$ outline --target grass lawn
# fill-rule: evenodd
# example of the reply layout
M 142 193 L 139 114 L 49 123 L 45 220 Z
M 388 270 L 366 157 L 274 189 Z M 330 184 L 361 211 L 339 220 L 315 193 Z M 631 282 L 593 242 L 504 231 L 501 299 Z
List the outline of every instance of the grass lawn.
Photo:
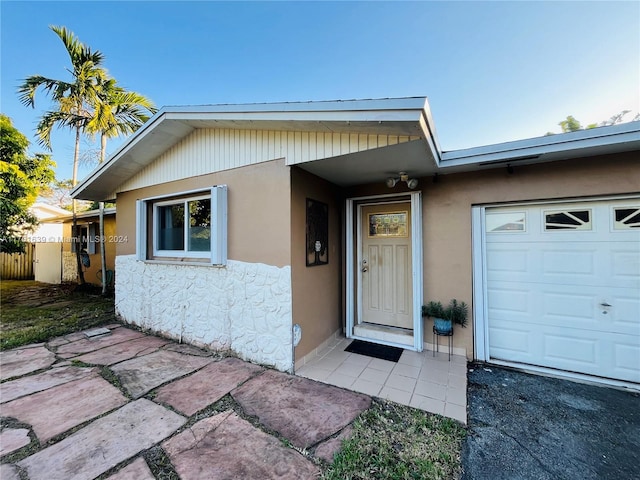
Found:
M 371 408 L 361 414 L 354 423 L 354 434 L 344 442 L 333 463 L 325 472 L 323 476 L 326 480 L 405 479 L 452 479 L 459 478 L 461 471 L 460 450 L 466 431 L 462 425 L 454 420 L 383 400 L 374 399 Z
M 77 285 L 68 284 L 58 285 L 43 284 L 33 281 L 23 281 L 1 280 L 0 285 L 0 351 L 32 343 L 44 342 L 55 337 L 115 321 L 113 298 L 105 298 L 91 290 L 81 292 Z
M 322 471 L 321 478 L 325 480 L 378 480 L 457 479 L 461 472 L 461 444 L 466 432 L 462 425 L 451 419 L 379 399 L 373 399 L 372 406 L 355 420 L 351 437 L 344 442 L 331 465 L 315 459 Z M 0 320 L 0 351 L 32 343 L 45 342 L 55 337 L 105 324 L 114 323 L 114 299 L 101 297 L 97 291 L 82 291 L 75 285 L 51 285 L 28 281 L 1 281 L 0 286 L 1 301 Z M 162 466 L 167 460 L 158 446 L 148 451 L 147 459 L 159 479 L 178 479 L 171 464 Z

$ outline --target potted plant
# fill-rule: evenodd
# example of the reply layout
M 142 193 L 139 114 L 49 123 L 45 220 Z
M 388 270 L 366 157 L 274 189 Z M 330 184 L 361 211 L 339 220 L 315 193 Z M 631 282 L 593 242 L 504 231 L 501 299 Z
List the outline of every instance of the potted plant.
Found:
M 468 318 L 468 305 L 464 302 L 459 302 L 455 299 L 452 299 L 447 306 L 443 306 L 441 302 L 431 301 L 422 307 L 422 316 L 428 316 L 433 318 L 436 331 L 441 334 L 447 334 L 452 332 L 453 324 L 458 324 L 465 328 Z

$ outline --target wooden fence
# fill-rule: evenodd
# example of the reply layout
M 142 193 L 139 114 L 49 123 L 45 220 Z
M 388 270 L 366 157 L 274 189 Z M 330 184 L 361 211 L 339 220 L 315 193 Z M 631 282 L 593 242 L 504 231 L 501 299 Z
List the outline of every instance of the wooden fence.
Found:
M 0 253 L 0 278 L 6 280 L 26 280 L 34 278 L 33 262 L 34 256 L 35 244 L 29 243 L 25 245 L 25 253 L 21 254 L 15 253 L 16 254 Z

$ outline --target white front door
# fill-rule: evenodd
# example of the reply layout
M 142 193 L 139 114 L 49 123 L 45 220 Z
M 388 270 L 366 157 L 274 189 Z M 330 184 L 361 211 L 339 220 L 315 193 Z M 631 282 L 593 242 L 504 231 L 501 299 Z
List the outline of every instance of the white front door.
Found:
M 640 382 L 640 200 L 625 200 L 486 208 L 485 221 L 486 289 L 488 332 L 488 359 L 557 369 L 625 381 Z
M 413 311 L 412 259 L 411 202 L 360 205 L 360 227 L 359 254 L 360 264 L 358 269 L 362 295 L 362 306 L 360 323 L 412 329 L 414 324 Z

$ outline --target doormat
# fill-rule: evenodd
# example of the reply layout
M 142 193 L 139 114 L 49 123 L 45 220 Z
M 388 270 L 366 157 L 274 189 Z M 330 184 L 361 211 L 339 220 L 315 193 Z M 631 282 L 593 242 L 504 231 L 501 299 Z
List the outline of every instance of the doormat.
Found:
M 354 340 L 350 345 L 345 348 L 345 351 L 358 354 L 394 362 L 397 362 L 402 355 L 403 349 L 401 348 L 366 342 L 359 340 Z

